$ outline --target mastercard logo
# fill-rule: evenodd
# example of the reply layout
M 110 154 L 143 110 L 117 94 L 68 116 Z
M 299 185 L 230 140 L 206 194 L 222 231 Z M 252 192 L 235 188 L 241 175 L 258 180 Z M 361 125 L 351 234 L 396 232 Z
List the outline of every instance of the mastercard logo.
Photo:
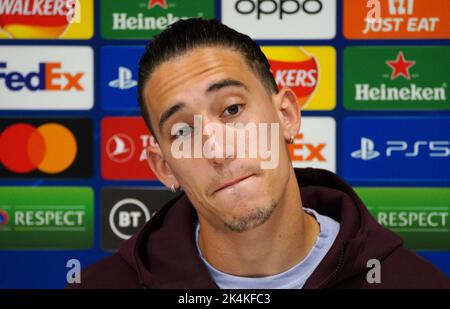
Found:
M 303 49 L 299 47 L 261 47 L 262 50 L 268 59 L 271 66 L 272 73 L 279 88 L 288 87 L 292 89 L 297 96 L 302 109 L 310 100 L 317 87 L 319 79 L 319 73 L 318 62 L 316 58 L 308 53 Z
M 55 123 L 47 123 L 36 127 L 26 123 L 16 123 L 4 129 L 0 136 L 0 161 L 5 168 L 15 173 L 23 174 L 38 170 L 44 173 L 51 174 L 61 173 L 72 165 L 77 155 L 78 148 L 76 139 L 71 131 L 61 124 Z

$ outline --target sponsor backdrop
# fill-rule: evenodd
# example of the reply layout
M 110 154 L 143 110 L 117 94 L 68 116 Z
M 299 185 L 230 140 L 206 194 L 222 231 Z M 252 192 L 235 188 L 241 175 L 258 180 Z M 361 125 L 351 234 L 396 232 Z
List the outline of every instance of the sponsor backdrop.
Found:
M 61 288 L 66 285 L 67 261 L 78 259 L 83 267 L 111 254 L 157 212 L 160 207 L 175 195 L 157 181 L 146 161 L 145 148 L 155 142 L 140 116 L 136 98 L 138 61 L 147 41 L 178 19 L 192 17 L 216 18 L 257 40 L 271 63 L 272 71 L 279 87 L 290 86 L 298 96 L 303 115 L 302 126 L 289 150 L 295 167 L 314 167 L 328 169 L 343 177 L 353 186 L 378 222 L 403 237 L 405 244 L 450 275 L 450 92 L 450 2 L 443 0 L 112 0 L 0 0 L 0 288 Z

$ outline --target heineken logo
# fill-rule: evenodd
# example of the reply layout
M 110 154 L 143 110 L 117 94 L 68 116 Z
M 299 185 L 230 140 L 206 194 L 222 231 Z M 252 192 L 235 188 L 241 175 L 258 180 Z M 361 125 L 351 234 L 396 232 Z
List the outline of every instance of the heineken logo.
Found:
M 407 87 L 388 87 L 384 83 L 377 86 L 373 86 L 369 84 L 355 84 L 356 92 L 355 100 L 358 101 L 446 101 L 446 89 L 448 85 L 444 84 L 440 87 L 419 87 L 415 84 L 412 84 Z
M 344 74 L 344 105 L 350 109 L 450 109 L 449 95 L 447 86 L 450 79 L 448 73 L 450 66 L 448 59 L 449 47 L 405 47 L 401 48 L 389 47 L 352 47 L 346 49 L 344 53 L 344 63 L 345 67 Z
M 149 9 L 151 9 L 156 6 L 159 6 L 164 9 L 167 9 L 167 4 L 166 0 L 149 0 L 147 7 Z
M 124 0 L 101 0 L 100 4 L 101 20 L 101 28 L 102 36 L 108 39 L 143 39 L 147 40 L 163 31 L 171 24 L 183 19 L 198 17 L 208 19 L 214 18 L 214 1 L 208 0 L 185 1 L 181 0 L 136 0 L 132 1 Z
M 395 60 L 386 61 L 387 65 L 392 68 L 392 73 L 390 79 L 394 81 L 397 77 L 402 76 L 408 80 L 412 79 L 411 78 L 409 70 L 412 66 L 414 66 L 416 62 L 414 61 L 406 61 L 405 59 L 402 51 L 399 51 Z
M 144 16 L 144 14 L 140 13 L 135 16 L 131 16 L 126 13 L 113 13 L 113 25 L 112 29 L 115 30 L 164 30 L 171 24 L 181 19 L 186 19 L 190 17 L 177 17 L 170 13 L 165 16 L 155 17 L 151 16 L 151 17 Z

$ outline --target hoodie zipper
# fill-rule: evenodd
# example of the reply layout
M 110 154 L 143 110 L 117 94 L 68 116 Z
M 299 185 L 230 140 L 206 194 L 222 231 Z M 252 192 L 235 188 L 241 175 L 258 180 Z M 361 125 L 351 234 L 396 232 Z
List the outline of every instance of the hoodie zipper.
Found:
M 337 266 L 331 275 L 322 285 L 317 288 L 320 289 L 324 289 L 328 287 L 333 280 L 335 280 L 339 272 L 342 268 L 344 261 L 346 250 L 348 245 L 348 241 L 346 240 L 345 240 L 342 247 L 340 252 L 339 261 Z

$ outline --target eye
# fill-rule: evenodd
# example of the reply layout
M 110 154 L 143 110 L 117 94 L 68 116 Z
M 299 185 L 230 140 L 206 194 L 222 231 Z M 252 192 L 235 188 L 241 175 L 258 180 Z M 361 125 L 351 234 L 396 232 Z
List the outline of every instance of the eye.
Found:
M 223 115 L 228 116 L 233 116 L 241 112 L 242 108 L 243 108 L 243 104 L 235 104 L 231 105 L 224 110 Z
M 177 128 L 172 134 L 173 139 L 176 139 L 181 137 L 185 137 L 191 134 L 192 130 L 193 129 L 189 126 L 185 126 L 183 127 Z

